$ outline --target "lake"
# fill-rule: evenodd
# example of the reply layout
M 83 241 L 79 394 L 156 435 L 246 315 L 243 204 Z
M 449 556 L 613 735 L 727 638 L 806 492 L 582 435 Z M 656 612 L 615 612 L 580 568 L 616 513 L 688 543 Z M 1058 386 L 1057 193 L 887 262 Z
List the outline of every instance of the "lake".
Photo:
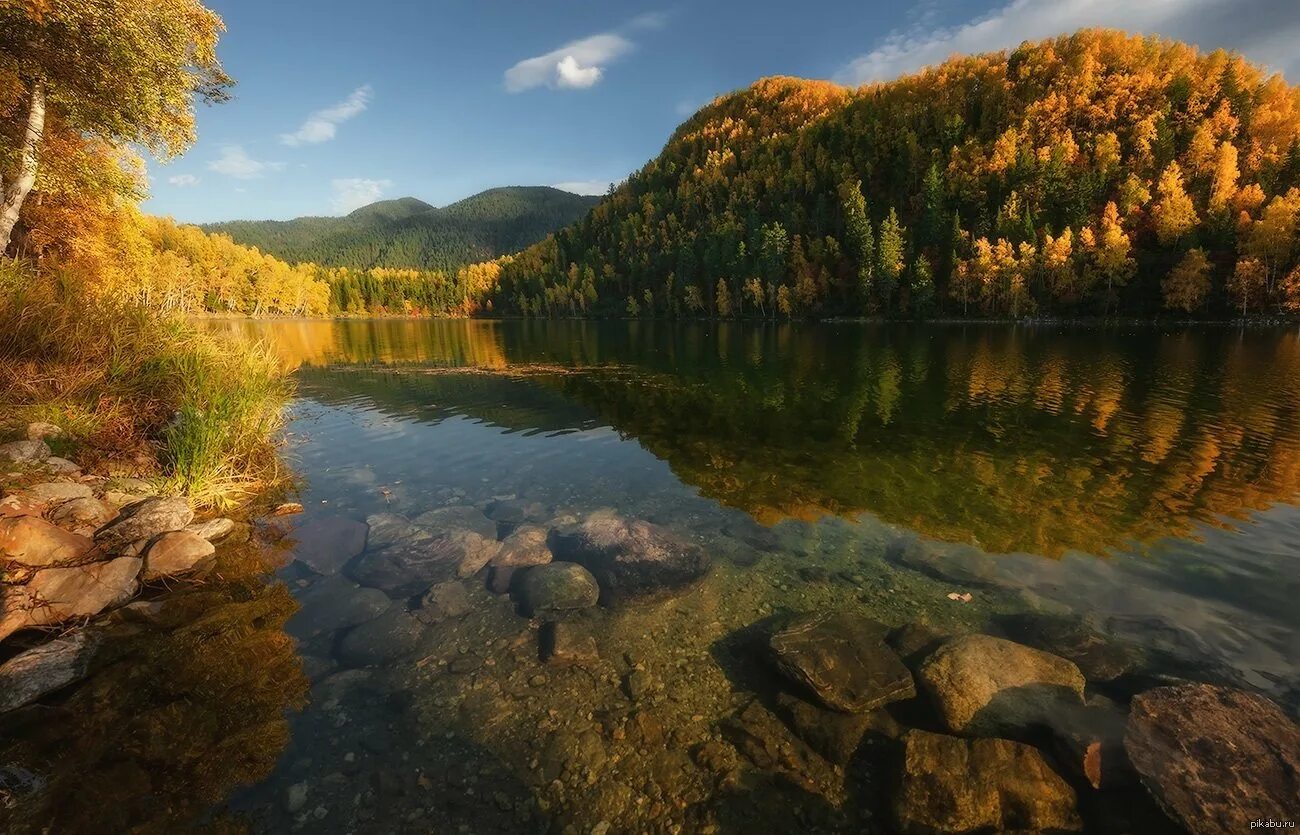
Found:
M 917 699 L 898 701 L 866 726 L 846 726 L 768 664 L 767 636 L 805 612 L 847 612 L 905 630 L 889 637 L 900 656 L 943 634 L 989 633 L 1070 657 L 1088 677 L 1089 708 L 1120 715 L 1132 694 L 1176 678 L 1227 684 L 1267 695 L 1294 715 L 1300 704 L 1300 336 L 1293 330 L 927 326 L 348 320 L 342 321 L 214 321 L 213 328 L 266 342 L 298 370 L 288 449 L 306 512 L 265 524 L 283 554 L 277 577 L 301 605 L 286 627 L 311 689 L 304 709 L 292 711 L 288 739 L 264 740 L 271 776 L 224 799 L 257 832 L 439 831 L 736 832 L 884 831 L 897 770 L 893 748 L 899 726 L 932 727 Z M 494 542 L 535 526 L 550 533 L 594 516 L 635 520 L 706 555 L 708 570 L 649 594 L 601 592 L 603 605 L 530 619 L 518 586 L 527 569 L 474 568 L 470 546 L 457 539 L 461 573 L 390 555 L 456 528 Z M 1080 792 L 1080 812 L 1087 831 L 1178 831 L 1132 783 L 1107 785 Z M 539 640 L 550 648 L 565 665 L 540 661 Z M 420 603 L 432 580 L 443 592 Z

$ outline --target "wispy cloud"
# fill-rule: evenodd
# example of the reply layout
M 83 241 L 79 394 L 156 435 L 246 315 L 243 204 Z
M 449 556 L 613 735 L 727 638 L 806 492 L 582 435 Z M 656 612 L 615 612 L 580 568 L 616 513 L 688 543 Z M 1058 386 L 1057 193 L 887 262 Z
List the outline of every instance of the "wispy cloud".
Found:
M 1012 48 L 1023 42 L 1068 33 L 1083 27 L 1106 27 L 1159 35 L 1195 43 L 1206 49 L 1222 47 L 1237 50 L 1274 70 L 1293 74 L 1300 70 L 1300 60 L 1293 46 L 1300 34 L 1300 15 L 1296 14 L 1294 0 L 1069 0 L 1014 0 L 983 17 L 950 28 L 926 29 L 923 23 L 889 34 L 874 50 L 853 60 L 836 75 L 837 80 L 851 84 L 888 80 L 941 62 L 955 54 L 970 54 Z
M 290 146 L 321 143 L 331 140 L 336 136 L 338 125 L 358 115 L 366 110 L 372 98 L 373 91 L 371 86 L 367 84 L 354 90 L 347 98 L 327 108 L 312 113 L 295 132 L 280 135 L 280 141 L 284 144 Z
M 597 196 L 606 194 L 611 184 L 611 180 L 587 180 L 585 181 L 566 181 L 552 184 L 552 188 L 580 195 Z
M 207 167 L 216 173 L 242 180 L 258 179 L 269 172 L 284 169 L 284 163 L 258 160 L 250 157 L 241 145 L 227 145 L 222 147 L 220 157 L 208 163 Z
M 505 71 L 504 78 L 506 90 L 512 94 L 544 86 L 556 89 L 587 89 L 598 83 L 604 76 L 606 67 L 636 49 L 629 36 L 636 32 L 661 29 L 668 23 L 667 13 L 653 12 L 637 16 L 620 28 L 570 42 L 545 54 L 522 60 Z
M 344 214 L 379 200 L 392 185 L 391 179 L 340 178 L 330 181 L 333 193 L 332 206 L 335 212 Z
M 169 176 L 167 182 L 174 187 L 183 188 L 196 186 L 200 183 L 200 178 L 192 174 L 182 174 Z

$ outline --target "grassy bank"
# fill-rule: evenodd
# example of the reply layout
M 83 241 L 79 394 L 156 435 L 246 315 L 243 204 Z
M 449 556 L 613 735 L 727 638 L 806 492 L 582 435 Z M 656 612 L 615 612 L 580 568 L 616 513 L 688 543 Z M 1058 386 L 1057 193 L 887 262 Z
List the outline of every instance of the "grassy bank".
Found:
M 229 507 L 283 478 L 273 441 L 293 386 L 282 367 L 263 346 L 235 343 L 207 334 L 179 317 L 163 315 L 142 306 L 116 302 L 89 291 L 74 276 L 56 272 L 37 273 L 23 262 L 0 259 L 0 403 L 4 404 L 0 430 L 11 436 L 29 421 L 45 420 L 63 427 L 69 435 L 63 442 L 85 468 L 150 475 L 167 491 L 186 495 L 198 506 Z

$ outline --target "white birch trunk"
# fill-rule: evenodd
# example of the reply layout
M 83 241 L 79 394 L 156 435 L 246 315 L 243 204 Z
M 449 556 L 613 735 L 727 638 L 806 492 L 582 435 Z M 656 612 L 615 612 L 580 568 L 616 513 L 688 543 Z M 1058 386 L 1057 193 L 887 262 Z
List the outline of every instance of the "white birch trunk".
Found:
M 34 185 L 37 172 L 39 148 L 45 125 L 46 98 L 44 84 L 38 80 L 33 86 L 28 119 L 22 144 L 18 175 L 13 181 L 6 185 L 0 181 L 0 254 L 7 250 L 24 201 Z

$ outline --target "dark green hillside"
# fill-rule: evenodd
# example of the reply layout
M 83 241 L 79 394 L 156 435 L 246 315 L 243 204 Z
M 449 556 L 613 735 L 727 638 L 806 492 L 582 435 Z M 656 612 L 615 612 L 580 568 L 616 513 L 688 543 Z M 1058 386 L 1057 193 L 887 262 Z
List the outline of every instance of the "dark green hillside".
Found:
M 360 208 L 345 217 L 305 217 L 287 221 L 235 221 L 206 225 L 205 231 L 229 234 L 235 241 L 291 262 L 313 262 L 321 265 L 365 269 L 378 266 L 453 272 L 461 266 L 521 250 L 543 239 L 546 235 L 581 218 L 599 200 L 547 187 L 507 187 L 488 190 L 439 209 L 412 197 L 383 201 Z
M 1156 314 L 1219 316 L 1300 311 L 1300 90 L 1233 54 L 1111 31 L 1088 30 L 998 53 L 956 58 L 907 78 L 855 88 L 789 78 L 770 78 L 715 101 L 678 128 L 660 154 L 576 224 L 520 254 L 503 271 L 494 310 L 540 315 L 811 317 L 837 315 L 1024 317 L 1030 315 Z

